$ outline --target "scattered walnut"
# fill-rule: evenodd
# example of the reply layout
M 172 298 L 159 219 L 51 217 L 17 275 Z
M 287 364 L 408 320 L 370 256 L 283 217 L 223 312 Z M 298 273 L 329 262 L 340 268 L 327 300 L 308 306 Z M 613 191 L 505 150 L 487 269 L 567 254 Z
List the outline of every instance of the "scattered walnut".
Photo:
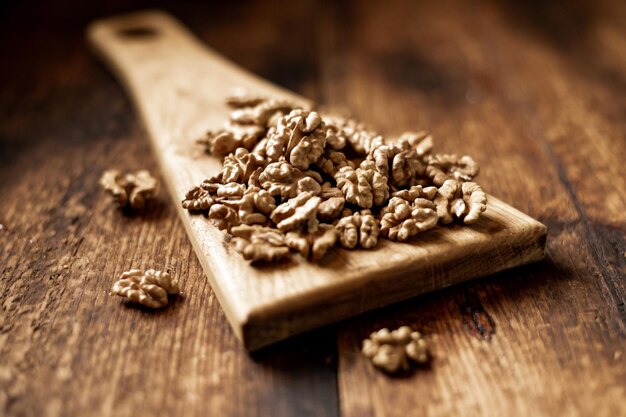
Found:
M 318 169 L 322 172 L 332 177 L 334 177 L 339 169 L 348 166 L 354 168 L 354 164 L 348 160 L 344 153 L 331 150 L 324 153 L 317 161 L 315 164 Z
M 398 145 L 401 149 L 406 150 L 414 150 L 419 158 L 422 158 L 430 153 L 434 145 L 432 136 L 426 132 L 421 131 L 419 132 L 405 132 L 398 140 Z
M 351 145 L 352 149 L 359 155 L 366 155 L 370 153 L 372 149 L 383 144 L 384 141 L 382 137 L 375 132 L 366 128 L 365 125 L 353 119 L 348 119 L 334 116 L 336 117 L 329 117 L 329 124 L 333 126 L 334 135 L 339 137 L 338 141 L 344 140 Z
M 435 186 L 441 186 L 448 179 L 455 179 L 459 181 L 470 181 L 479 173 L 479 166 L 470 156 L 461 156 L 446 154 L 439 154 L 429 157 L 427 160 L 428 165 L 426 169 L 426 173 L 432 180 Z
M 186 209 L 192 211 L 201 211 L 208 210 L 217 201 L 210 195 L 209 191 L 208 191 L 201 187 L 194 187 L 186 193 L 185 198 L 182 202 L 182 206 Z
M 289 258 L 291 255 L 289 248 L 285 246 L 285 237 L 282 232 L 273 228 L 258 226 L 241 225 L 235 226 L 230 230 L 235 239 L 235 248 L 242 254 L 244 258 L 253 262 L 263 261 L 270 262 L 282 259 Z
M 380 234 L 392 240 L 405 241 L 409 238 L 419 233 L 432 228 L 436 226 L 438 219 L 434 203 L 425 199 L 416 199 L 417 205 L 412 205 L 407 201 L 398 197 L 392 197 L 387 206 L 381 212 L 381 223 Z
M 335 176 L 337 187 L 341 189 L 345 196 L 346 201 L 357 205 L 363 208 L 370 208 L 374 205 L 381 205 L 389 198 L 389 191 L 386 177 L 382 176 L 377 170 L 373 161 L 363 161 L 360 166 L 356 170 L 349 166 L 346 166 L 340 169 Z
M 224 183 L 235 182 L 243 183 L 248 181 L 253 173 L 259 168 L 265 166 L 265 162 L 262 157 L 249 152 L 244 148 L 238 148 L 235 152 L 230 154 L 223 159 L 222 180 Z
M 234 209 L 223 204 L 215 204 L 210 207 L 209 213 L 209 219 L 213 220 L 213 223 L 221 230 L 227 230 L 229 231 L 232 227 L 240 224 L 238 213 Z
M 280 162 L 270 163 L 259 176 L 259 180 L 261 187 L 269 191 L 272 196 L 280 196 L 284 198 L 294 198 L 299 192 L 298 186 L 302 190 L 310 188 L 310 182 L 309 177 L 320 183 L 323 181 L 320 175 L 311 171 L 302 171 L 285 161 L 278 161 Z M 300 185 L 301 181 L 305 184 Z
M 380 229 L 377 221 L 369 210 L 363 210 L 349 216 L 341 218 L 337 224 L 336 227 L 339 232 L 341 245 L 345 248 L 352 249 L 359 245 L 365 249 L 370 249 L 376 246 Z
M 422 336 L 419 332 L 413 331 L 409 326 L 403 326 L 395 330 L 391 331 L 385 328 L 371 334 L 369 338 L 363 341 L 362 350 L 363 355 L 370 359 L 375 366 L 389 373 L 395 373 L 399 371 L 408 371 L 410 367 L 409 359 L 418 364 L 422 364 L 428 362 L 428 352 L 426 343 Z
M 175 295 L 180 294 L 180 290 L 177 284 L 167 272 L 156 271 L 152 269 L 144 271 L 137 269 L 133 269 L 122 274 L 112 287 L 112 294 L 125 297 L 130 301 L 143 305 L 150 308 L 160 308 L 168 305 L 168 294 Z
M 109 170 L 104 172 L 100 180 L 101 186 L 112 195 L 116 203 L 122 208 L 129 207 L 133 209 L 143 209 L 147 200 L 153 197 L 156 192 L 158 185 L 157 180 L 151 176 L 147 170 L 141 170 L 134 173 L 123 175 L 117 170 Z
M 320 221 L 331 222 L 339 218 L 342 212 L 345 203 L 345 199 L 343 195 L 340 197 L 331 197 L 321 202 L 318 208 L 317 216 Z
M 297 251 L 304 257 L 316 261 L 322 258 L 330 248 L 334 246 L 338 237 L 338 232 L 332 225 L 326 224 L 321 224 L 316 232 L 308 233 L 305 231 L 292 231 L 287 233 L 285 241 L 288 247 Z
M 288 113 L 293 109 L 298 107 L 295 104 L 285 100 L 279 100 L 269 99 L 258 102 L 253 106 L 241 106 L 231 113 L 231 121 L 238 124 L 249 125 L 256 125 L 265 127 L 269 127 L 276 118 L 277 116 L 281 116 Z
M 306 170 L 312 163 L 316 162 L 323 153 L 326 142 L 326 130 L 320 116 L 317 112 L 307 112 L 297 108 L 287 115 L 279 119 L 277 125 L 276 130 L 269 134 L 265 152 L 267 157 L 273 161 L 284 159 L 299 169 Z
M 454 217 L 462 219 L 465 224 L 472 224 L 477 222 L 482 212 L 486 210 L 487 199 L 486 195 L 478 184 L 471 182 L 460 183 L 451 179 L 445 181 L 438 191 L 434 201 L 439 219 L 444 225 L 452 222 Z
M 317 213 L 318 208 L 321 202 L 321 198 L 313 195 L 308 192 L 304 192 L 280 205 L 272 212 L 270 218 L 276 224 L 278 229 L 282 231 L 287 231 L 292 230 L 304 224 L 310 220 L 315 218 Z
M 238 200 L 225 200 L 221 201 L 222 204 L 237 210 L 239 219 L 244 225 L 261 224 L 267 222 L 267 217 L 276 207 L 274 198 L 270 195 L 268 191 L 260 189 L 257 187 L 251 187 L 246 190 L 242 198 Z

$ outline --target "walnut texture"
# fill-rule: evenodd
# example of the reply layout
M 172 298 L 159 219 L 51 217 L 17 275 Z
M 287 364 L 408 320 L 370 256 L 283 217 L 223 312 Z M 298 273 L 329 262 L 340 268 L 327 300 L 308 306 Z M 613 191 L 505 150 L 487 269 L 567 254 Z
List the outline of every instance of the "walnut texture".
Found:
M 168 303 L 168 295 L 176 295 L 180 294 L 180 290 L 177 284 L 172 278 L 169 273 L 158 271 L 151 269 L 145 271 L 138 269 L 134 269 L 123 273 L 117 281 L 113 285 L 111 293 L 126 298 L 130 301 L 136 303 L 155 309 L 165 307 Z
M 148 170 L 141 170 L 134 173 L 122 174 L 117 170 L 113 169 L 104 172 L 100 180 L 101 186 L 111 195 L 118 206 L 122 208 L 141 209 L 145 207 L 147 200 L 153 198 L 156 193 L 158 186 L 158 181 L 149 174 Z
M 410 368 L 410 361 L 420 365 L 428 362 L 429 356 L 426 341 L 419 332 L 413 330 L 408 326 L 403 326 L 390 332 L 386 327 L 380 330 L 371 334 L 369 338 L 364 340 L 362 346 L 362 354 L 370 360 L 374 366 L 388 373 L 392 374 L 401 371 L 408 371 Z
M 270 262 L 290 258 L 296 253 L 311 261 L 318 261 L 339 242 L 344 249 L 373 249 L 381 238 L 403 242 L 440 224 L 444 225 L 458 218 L 465 224 L 475 223 L 486 209 L 487 197 L 480 187 L 471 180 L 478 174 L 478 167 L 472 157 L 433 153 L 434 140 L 426 131 L 408 132 L 395 139 L 387 139 L 354 119 L 325 115 L 311 109 L 299 107 L 289 101 L 239 93 L 229 98 L 226 103 L 234 110 L 222 129 L 208 133 L 202 141 L 208 153 L 223 160 L 221 171 L 189 190 L 181 204 L 192 214 L 203 214 L 219 228 L 234 237 L 233 244 L 245 259 L 255 262 Z M 113 193 L 116 198 L 123 199 L 124 188 Z

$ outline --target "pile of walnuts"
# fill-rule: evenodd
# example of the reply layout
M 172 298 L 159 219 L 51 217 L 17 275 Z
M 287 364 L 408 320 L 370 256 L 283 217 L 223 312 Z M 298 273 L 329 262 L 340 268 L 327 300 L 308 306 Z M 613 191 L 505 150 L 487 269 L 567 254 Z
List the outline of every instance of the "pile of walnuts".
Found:
M 475 223 L 486 208 L 487 196 L 472 179 L 478 174 L 478 166 L 471 157 L 432 153 L 433 138 L 424 132 L 406 133 L 396 140 L 387 140 L 355 120 L 326 116 L 283 100 L 267 99 L 260 97 L 234 96 L 226 101 L 233 110 L 223 129 L 209 132 L 199 141 L 208 153 L 222 159 L 223 165 L 221 172 L 189 190 L 182 202 L 184 208 L 195 214 L 205 214 L 216 226 L 232 235 L 236 249 L 249 261 L 274 261 L 291 257 L 296 253 L 313 261 L 319 260 L 337 243 L 346 248 L 373 249 L 381 237 L 396 241 L 404 241 L 439 224 L 448 224 L 457 219 L 466 224 Z

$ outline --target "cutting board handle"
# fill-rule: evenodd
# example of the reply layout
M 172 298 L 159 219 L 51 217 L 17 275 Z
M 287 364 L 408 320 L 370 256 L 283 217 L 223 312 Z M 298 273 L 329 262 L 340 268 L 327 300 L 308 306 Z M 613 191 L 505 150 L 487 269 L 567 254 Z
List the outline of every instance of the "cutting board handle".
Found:
M 209 48 L 172 16 L 162 11 L 150 10 L 98 20 L 90 25 L 87 30 L 87 38 L 92 48 L 111 68 L 124 83 L 139 107 L 150 97 L 144 87 L 157 84 L 161 89 L 180 84 L 176 78 L 195 75 L 199 69 L 209 86 L 221 93 L 225 86 L 239 86 L 245 89 L 270 95 L 286 96 L 301 102 L 302 98 L 289 91 L 276 86 L 234 64 Z M 223 100 L 225 94 L 215 94 Z M 196 72 L 189 74 L 189 69 Z

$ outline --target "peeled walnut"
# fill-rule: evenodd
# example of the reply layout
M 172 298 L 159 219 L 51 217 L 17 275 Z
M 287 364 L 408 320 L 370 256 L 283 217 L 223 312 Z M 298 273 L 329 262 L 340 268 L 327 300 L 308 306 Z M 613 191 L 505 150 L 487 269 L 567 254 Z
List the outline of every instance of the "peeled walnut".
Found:
M 406 150 L 414 150 L 419 158 L 421 158 L 430 153 L 433 147 L 434 143 L 433 139 L 431 135 L 424 131 L 418 132 L 406 132 L 398 139 L 397 144 L 401 149 Z
M 222 204 L 215 204 L 210 207 L 209 213 L 209 217 L 217 227 L 221 230 L 225 230 L 230 231 L 231 228 L 240 224 L 238 213 L 232 208 Z
M 339 152 L 330 150 L 326 150 L 322 156 L 316 161 L 315 165 L 320 171 L 332 177 L 334 177 L 339 169 L 348 166 L 354 168 L 354 164 L 348 160 L 343 152 Z
M 458 181 L 470 181 L 479 173 L 479 166 L 470 156 L 463 156 L 459 157 L 453 154 L 438 154 L 429 157 L 427 160 L 428 165 L 426 169 L 426 173 L 432 180 L 434 184 L 439 187 L 448 179 L 454 179 Z
M 268 158 L 272 161 L 277 161 L 283 158 L 298 169 L 305 170 L 313 163 L 317 161 L 322 154 L 326 143 L 326 130 L 320 116 L 317 112 L 307 112 L 297 108 L 287 115 L 279 119 L 275 130 L 268 134 L 268 139 L 266 144 L 265 153 Z
M 223 204 L 234 209 L 238 210 L 238 215 L 240 222 L 246 225 L 257 224 L 261 224 L 266 222 L 269 215 L 276 207 L 274 198 L 265 190 L 260 189 L 257 187 L 250 187 L 245 192 L 241 199 L 237 200 L 225 200 L 221 202 Z
M 340 138 L 340 142 L 343 138 L 358 155 L 366 155 L 370 153 L 372 149 L 383 144 L 384 141 L 382 137 L 372 130 L 368 129 L 364 124 L 352 119 L 348 119 L 336 116 L 327 117 L 329 121 L 328 123 L 334 127 L 334 134 Z
M 362 354 L 371 360 L 373 365 L 388 373 L 395 373 L 399 371 L 408 371 L 410 367 L 409 359 L 415 363 L 422 364 L 428 362 L 428 355 L 427 344 L 419 332 L 413 331 L 409 326 L 403 326 L 395 330 L 391 331 L 385 328 L 371 334 L 369 338 L 363 341 L 362 350 Z
M 303 230 L 287 232 L 285 242 L 288 247 L 298 252 L 304 257 L 316 261 L 322 258 L 327 252 L 331 248 L 335 245 L 338 237 L 338 232 L 332 225 L 326 224 L 321 224 L 316 232 L 309 233 Z
M 177 284 L 167 272 L 156 271 L 152 269 L 145 271 L 134 269 L 123 273 L 113 286 L 111 293 L 120 296 L 125 297 L 130 301 L 143 305 L 150 308 L 160 308 L 168 305 L 168 294 L 175 295 L 180 294 L 180 290 Z
M 246 185 L 241 183 L 234 182 L 230 182 L 225 184 L 220 184 L 216 192 L 216 196 L 221 197 L 234 198 L 243 196 L 246 189 Z
M 418 185 L 416 186 L 412 186 L 411 188 L 402 190 L 392 193 L 392 197 L 398 197 L 403 199 L 412 204 L 418 199 L 421 198 L 432 201 L 437 194 L 438 190 L 436 187 L 423 187 Z
M 147 170 L 142 170 L 124 175 L 122 175 L 117 169 L 105 171 L 100 180 L 101 186 L 113 196 L 115 202 L 122 208 L 129 207 L 133 209 L 140 209 L 144 208 L 146 201 L 155 195 L 158 185 L 157 180 L 151 176 Z
M 381 224 L 380 231 L 381 235 L 386 237 L 391 240 L 405 241 L 416 234 L 435 227 L 438 221 L 438 217 L 436 212 L 434 203 L 425 199 L 417 199 L 413 205 L 401 198 L 397 197 L 392 197 L 385 208 L 381 212 Z
M 339 197 L 331 197 L 326 200 L 322 201 L 318 207 L 317 216 L 320 221 L 331 222 L 339 218 L 342 211 L 345 203 L 345 199 L 343 196 Z
M 291 257 L 291 253 L 289 249 L 285 244 L 285 237 L 282 232 L 273 228 L 264 227 L 257 225 L 252 226 L 246 225 L 234 226 L 230 231 L 235 238 L 235 249 L 242 254 L 245 259 L 254 262 L 263 261 L 270 262 Z
M 231 120 L 233 123 L 245 125 L 255 125 L 265 127 L 270 127 L 280 117 L 298 107 L 294 103 L 284 100 L 268 99 L 256 103 L 254 106 L 241 106 L 231 113 Z
M 211 196 L 209 192 L 201 187 L 194 187 L 186 193 L 185 198 L 182 202 L 182 206 L 186 209 L 192 211 L 202 211 L 210 209 L 211 206 L 216 203 L 216 199 Z
M 270 218 L 276 224 L 278 229 L 282 231 L 289 231 L 303 225 L 311 220 L 316 218 L 317 211 L 321 201 L 321 197 L 313 196 L 311 193 L 305 192 L 280 205 L 272 212 Z
M 472 224 L 477 222 L 482 212 L 486 210 L 487 199 L 486 195 L 478 184 L 471 182 L 460 183 L 454 180 L 446 180 L 438 190 L 437 194 L 434 200 L 436 207 L 438 217 L 443 224 L 447 224 L 452 222 L 454 217 L 462 219 L 465 224 Z
M 259 182 L 262 188 L 269 191 L 272 196 L 280 196 L 284 198 L 291 198 L 297 196 L 300 186 L 300 191 L 310 188 L 310 179 L 306 178 L 311 178 L 320 184 L 323 181 L 320 175 L 312 171 L 303 171 L 294 167 L 286 161 L 280 161 L 271 163 L 259 174 Z
M 223 157 L 235 151 L 239 148 L 243 148 L 248 150 L 252 149 L 265 134 L 265 129 L 259 126 L 252 125 L 244 126 L 233 124 L 228 122 L 224 128 L 216 131 L 208 131 L 205 136 L 196 140 L 196 143 L 204 146 L 207 153 L 218 157 Z
M 243 183 L 248 181 L 250 177 L 257 169 L 265 166 L 266 164 L 262 157 L 259 156 L 250 152 L 244 148 L 238 148 L 235 152 L 230 154 L 224 158 L 222 172 L 222 183 L 237 182 Z
M 344 167 L 339 170 L 335 176 L 337 187 L 341 189 L 344 194 L 346 201 L 357 205 L 363 208 L 370 208 L 374 205 L 381 205 L 389 198 L 389 190 L 386 177 L 382 176 L 376 169 L 374 161 L 362 161 L 360 166 L 356 170 L 349 166 Z
M 353 249 L 358 245 L 365 249 L 370 249 L 376 246 L 380 229 L 377 221 L 369 210 L 363 210 L 349 216 L 341 218 L 336 225 L 340 238 L 340 243 L 344 248 Z

